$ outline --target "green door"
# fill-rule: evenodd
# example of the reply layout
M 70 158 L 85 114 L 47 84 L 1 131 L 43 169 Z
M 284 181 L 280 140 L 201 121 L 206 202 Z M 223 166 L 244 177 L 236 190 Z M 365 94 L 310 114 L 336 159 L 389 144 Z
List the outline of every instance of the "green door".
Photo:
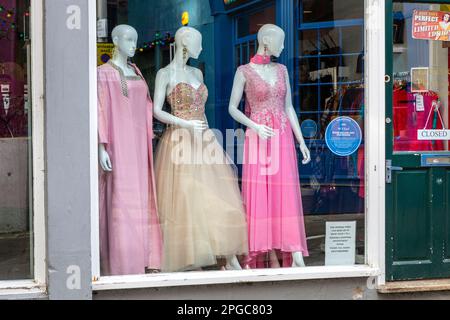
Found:
M 449 53 L 450 1 L 399 1 L 387 0 L 386 15 L 387 49 L 387 113 L 386 117 L 387 139 L 386 159 L 387 163 L 386 181 L 387 247 L 387 281 L 393 281 L 440 278 L 450 278 L 450 169 L 449 134 L 449 125 L 450 57 Z

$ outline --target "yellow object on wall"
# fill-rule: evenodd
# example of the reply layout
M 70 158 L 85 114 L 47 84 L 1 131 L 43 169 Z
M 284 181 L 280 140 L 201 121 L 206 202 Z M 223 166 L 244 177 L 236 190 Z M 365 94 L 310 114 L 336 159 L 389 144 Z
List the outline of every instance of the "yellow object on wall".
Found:
M 100 66 L 104 64 L 110 60 L 112 58 L 114 49 L 114 44 L 110 43 L 97 43 L 97 65 Z
M 183 26 L 187 26 L 189 23 L 189 14 L 186 10 L 186 12 L 183 12 L 182 17 L 182 24 Z

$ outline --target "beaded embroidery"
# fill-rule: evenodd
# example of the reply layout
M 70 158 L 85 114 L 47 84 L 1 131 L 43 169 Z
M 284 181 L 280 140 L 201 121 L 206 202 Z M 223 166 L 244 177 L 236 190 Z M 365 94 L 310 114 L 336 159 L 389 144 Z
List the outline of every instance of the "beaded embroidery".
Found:
M 280 128 L 281 134 L 285 132 L 288 126 L 288 118 L 285 111 L 285 102 L 287 89 L 285 79 L 284 66 L 277 64 L 277 79 L 276 83 L 272 85 L 264 80 L 262 78 L 250 65 L 241 66 L 239 69 L 242 71 L 246 78 L 246 86 L 245 90 L 246 96 L 246 113 L 253 121 L 270 127 L 276 129 L 274 119 L 278 119 L 280 123 Z
M 122 92 L 123 95 L 128 98 L 129 96 L 127 80 L 144 80 L 140 75 L 136 76 L 125 76 L 125 75 L 122 69 L 115 64 L 110 60 L 109 59 L 108 64 L 115 69 L 119 73 L 120 77 L 121 86 Z M 131 64 L 130 66 L 134 69 L 135 69 Z M 136 69 L 135 71 L 138 73 Z
M 205 104 L 207 100 L 208 96 L 208 92 L 207 88 L 203 83 L 197 90 L 191 85 L 187 83 L 179 83 L 168 96 L 167 99 L 172 108 L 172 112 L 174 116 L 181 118 L 185 120 L 203 120 L 205 113 Z

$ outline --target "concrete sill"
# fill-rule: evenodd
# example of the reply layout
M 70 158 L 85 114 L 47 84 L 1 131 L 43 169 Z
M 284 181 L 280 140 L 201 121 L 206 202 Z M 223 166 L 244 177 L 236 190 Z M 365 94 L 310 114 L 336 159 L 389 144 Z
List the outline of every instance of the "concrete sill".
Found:
M 347 267 L 315 267 L 284 269 L 229 271 L 180 273 L 133 276 L 103 277 L 93 282 L 93 291 L 100 291 L 138 289 L 176 287 L 210 285 L 235 284 L 265 282 L 294 281 L 331 279 L 354 278 L 362 278 L 375 277 L 379 275 L 379 270 L 368 266 L 349 266 Z
M 431 292 L 435 292 L 450 291 L 450 279 L 445 279 L 443 280 L 432 280 L 410 281 L 405 281 L 389 283 L 379 288 L 378 292 L 382 294 L 412 293 Z
M 38 285 L 32 281 L 7 281 L 3 282 L 0 282 L 0 300 L 38 300 L 47 298 L 46 288 Z

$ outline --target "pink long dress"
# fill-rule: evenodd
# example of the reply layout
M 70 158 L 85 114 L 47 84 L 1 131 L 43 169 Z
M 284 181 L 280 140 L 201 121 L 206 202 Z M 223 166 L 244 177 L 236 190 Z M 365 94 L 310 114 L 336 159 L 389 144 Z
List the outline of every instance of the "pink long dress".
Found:
M 99 126 L 99 142 L 106 145 L 106 149 L 111 159 L 113 169 L 113 173 L 105 173 L 100 169 L 100 242 L 101 266 L 103 275 L 127 275 L 144 274 L 147 269 L 161 269 L 162 239 L 159 223 L 153 167 L 153 155 L 152 102 L 148 94 L 148 87 L 137 67 L 133 65 L 139 77 L 125 77 L 121 70 L 111 62 L 98 68 L 98 104 Z
M 283 267 L 292 267 L 292 253 L 301 251 L 305 257 L 309 255 L 307 247 L 297 157 L 293 132 L 285 110 L 286 95 L 287 91 L 286 80 L 287 71 L 285 66 L 278 64 L 273 65 L 277 70 L 277 83 L 272 85 L 263 80 L 253 67 L 249 64 L 239 68 L 246 79 L 245 93 L 246 97 L 246 111 L 248 115 L 254 122 L 271 127 L 276 131 L 276 136 L 268 141 L 262 141 L 254 130 L 247 130 L 244 152 L 243 181 L 243 195 L 247 216 L 249 236 L 250 266 L 254 268 L 261 267 L 268 267 L 267 260 L 267 253 L 276 250 L 283 262 Z

